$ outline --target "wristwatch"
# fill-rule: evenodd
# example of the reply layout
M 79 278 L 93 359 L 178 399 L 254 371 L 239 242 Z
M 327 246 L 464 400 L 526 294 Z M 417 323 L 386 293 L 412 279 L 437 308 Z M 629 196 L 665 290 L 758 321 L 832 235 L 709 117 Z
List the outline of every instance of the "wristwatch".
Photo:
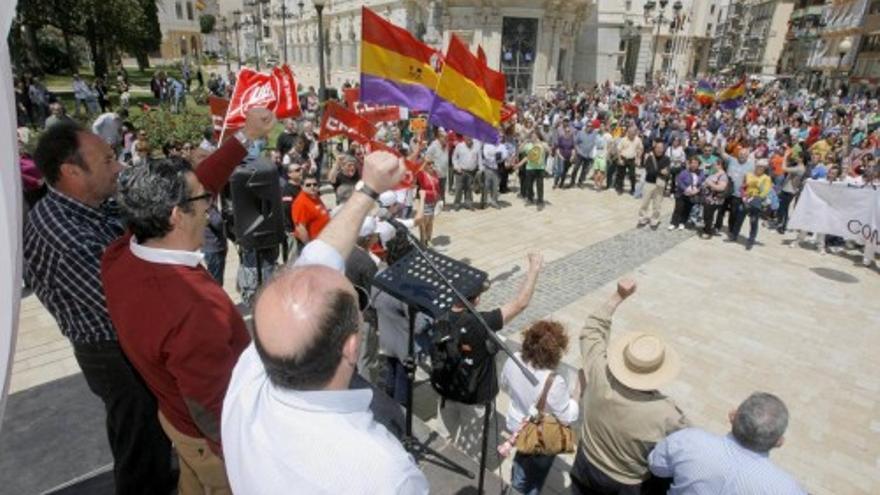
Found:
M 356 184 L 354 188 L 355 191 L 360 192 L 365 194 L 371 198 L 375 201 L 379 201 L 379 193 L 372 189 L 372 188 L 365 184 L 363 180 L 359 180 Z
M 239 141 L 243 148 L 248 149 L 250 148 L 254 141 L 250 139 L 245 135 L 243 131 L 239 130 L 233 136 Z

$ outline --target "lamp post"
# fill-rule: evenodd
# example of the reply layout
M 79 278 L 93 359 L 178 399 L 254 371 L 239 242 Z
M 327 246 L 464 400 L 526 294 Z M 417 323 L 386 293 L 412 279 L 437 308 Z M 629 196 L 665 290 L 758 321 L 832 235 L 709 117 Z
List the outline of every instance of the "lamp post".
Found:
M 324 36 L 322 15 L 326 0 L 313 0 L 313 3 L 317 12 L 318 24 L 318 47 L 319 79 L 319 101 L 323 102 L 326 96 L 325 77 L 324 54 Z
M 647 82 L 653 85 L 653 79 L 656 57 L 656 48 L 659 40 L 660 30 L 663 23 L 668 20 L 664 17 L 665 9 L 670 0 L 659 0 L 659 7 L 656 19 L 656 33 L 653 38 L 651 53 L 650 68 L 647 77 Z M 653 0 L 648 0 L 644 6 L 644 16 L 646 22 L 650 21 L 652 14 L 658 3 Z M 681 0 L 676 0 L 673 4 L 673 9 L 677 15 L 683 7 Z
M 516 74 L 514 78 L 514 92 L 515 98 L 519 96 L 520 63 L 522 48 L 522 44 L 524 40 L 525 27 L 521 23 L 517 25 L 516 31 L 518 36 L 516 41 L 517 45 L 516 51 L 515 70 Z
M 231 62 L 229 58 L 229 49 L 228 32 L 229 28 L 227 24 L 227 20 L 224 15 L 221 19 L 221 23 L 223 35 L 223 39 L 224 55 L 226 61 L 227 73 L 231 72 Z
M 240 22 L 241 10 L 236 10 L 232 12 L 234 19 L 233 26 L 235 34 L 236 50 L 237 57 L 238 69 L 241 70 L 242 64 L 239 37 L 239 30 L 241 26 Z

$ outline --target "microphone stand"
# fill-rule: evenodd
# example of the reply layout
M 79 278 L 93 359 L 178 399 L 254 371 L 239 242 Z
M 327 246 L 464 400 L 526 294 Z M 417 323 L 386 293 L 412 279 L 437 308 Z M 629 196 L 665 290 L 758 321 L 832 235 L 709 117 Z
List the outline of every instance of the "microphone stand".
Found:
M 539 381 L 518 357 L 507 347 L 490 327 L 478 311 L 444 274 L 429 256 L 417 238 L 412 234 L 408 228 L 395 219 L 390 218 L 386 220 L 399 231 L 403 231 L 410 245 L 452 292 L 456 298 L 479 322 L 497 349 L 503 350 L 518 367 L 532 385 L 538 385 Z M 409 356 L 406 365 L 410 391 L 407 398 L 406 427 L 406 437 L 411 443 L 412 419 L 412 402 L 414 390 L 415 370 L 413 338 L 415 313 L 410 305 L 409 311 L 410 317 Z M 478 494 L 484 494 L 484 487 L 487 455 L 488 451 L 488 432 L 490 425 L 490 416 L 492 412 L 492 402 L 488 401 L 484 406 L 484 416 L 478 486 Z

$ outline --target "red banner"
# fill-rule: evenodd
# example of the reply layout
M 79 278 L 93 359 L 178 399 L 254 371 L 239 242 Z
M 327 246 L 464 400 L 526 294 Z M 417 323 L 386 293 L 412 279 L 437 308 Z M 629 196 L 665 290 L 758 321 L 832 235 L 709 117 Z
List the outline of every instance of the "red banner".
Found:
M 517 107 L 511 104 L 505 103 L 501 109 L 501 115 L 500 122 L 506 122 L 514 117 L 517 113 Z
M 324 141 L 340 134 L 345 135 L 351 139 L 365 145 L 373 138 L 376 133 L 376 129 L 374 125 L 362 117 L 346 109 L 334 101 L 328 101 L 324 110 L 320 127 L 319 137 L 319 141 Z
M 229 100 L 212 95 L 208 99 L 209 106 L 212 119 L 212 125 L 214 133 L 214 137 L 215 141 L 218 141 L 223 129 L 224 120 L 229 106 Z
M 398 106 L 380 105 L 375 105 L 363 103 L 359 99 L 359 88 L 348 88 L 344 90 L 344 98 L 347 108 L 374 124 L 381 122 L 395 122 L 400 120 L 400 111 Z
M 296 83 L 292 72 L 287 65 L 280 67 L 275 67 L 270 74 L 256 72 L 248 68 L 240 69 L 226 118 L 225 123 L 227 129 L 237 129 L 244 125 L 246 113 L 253 108 L 266 108 L 274 112 L 278 119 L 297 117 L 300 113 L 299 101 L 296 92 Z

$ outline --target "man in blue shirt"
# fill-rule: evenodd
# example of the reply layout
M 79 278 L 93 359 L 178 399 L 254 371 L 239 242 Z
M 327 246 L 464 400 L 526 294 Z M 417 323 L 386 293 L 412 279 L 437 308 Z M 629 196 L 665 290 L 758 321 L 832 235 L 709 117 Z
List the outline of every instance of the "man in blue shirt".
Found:
M 598 126 L 592 124 L 588 127 L 584 127 L 582 123 L 576 122 L 574 126 L 577 130 L 575 141 L 575 147 L 576 157 L 571 178 L 570 188 L 574 186 L 576 178 L 579 187 L 582 187 L 586 179 L 588 172 L 592 165 L 597 134 L 595 130 Z
M 793 477 L 772 463 L 769 458 L 769 450 L 783 445 L 783 435 L 788 424 L 788 410 L 778 397 L 768 393 L 754 392 L 730 416 L 732 432 L 724 436 L 718 436 L 696 428 L 686 428 L 673 433 L 656 445 L 648 457 L 649 467 L 653 475 L 673 479 L 668 493 L 672 495 L 771 495 L 800 495 L 806 493 Z

